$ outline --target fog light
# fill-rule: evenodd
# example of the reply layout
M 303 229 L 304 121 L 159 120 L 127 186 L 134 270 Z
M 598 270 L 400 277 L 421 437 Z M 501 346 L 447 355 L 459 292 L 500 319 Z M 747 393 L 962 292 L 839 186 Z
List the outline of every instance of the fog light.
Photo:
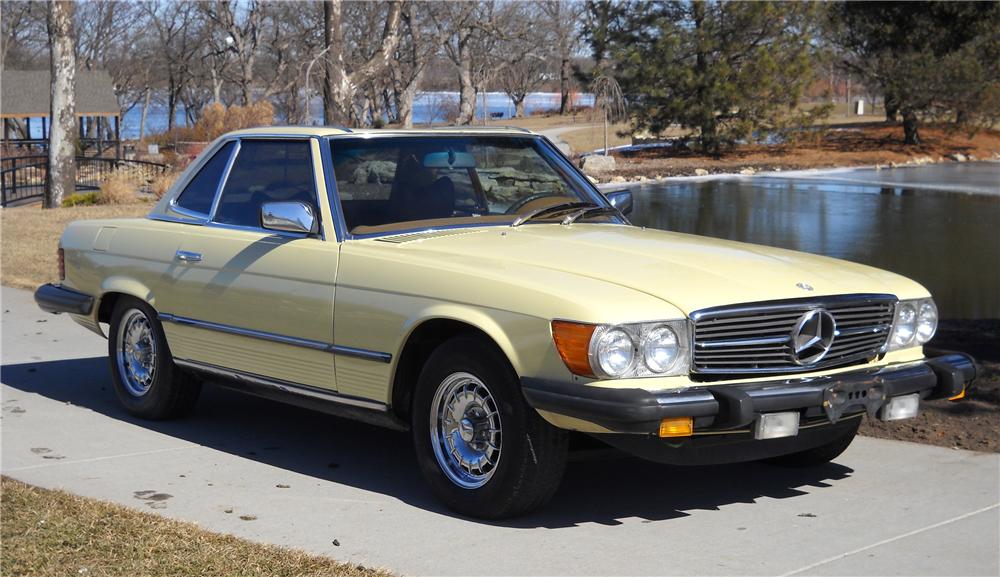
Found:
M 659 437 L 663 438 L 668 437 L 678 437 L 691 436 L 693 433 L 693 417 L 676 417 L 674 418 L 664 418 L 661 422 L 659 428 Z
M 794 436 L 797 435 L 800 415 L 798 412 L 784 412 L 782 413 L 771 413 L 759 415 L 756 422 L 754 432 L 755 439 L 761 440 Z
M 883 405 L 880 415 L 881 420 L 886 421 L 900 420 L 914 417 L 917 415 L 919 406 L 919 393 L 912 394 L 891 398 Z

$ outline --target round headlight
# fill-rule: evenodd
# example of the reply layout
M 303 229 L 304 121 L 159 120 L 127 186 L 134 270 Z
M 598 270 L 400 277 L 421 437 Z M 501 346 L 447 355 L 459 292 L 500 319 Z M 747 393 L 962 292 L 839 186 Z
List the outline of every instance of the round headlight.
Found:
M 936 306 L 932 300 L 926 300 L 921 302 L 917 316 L 916 337 L 917 342 L 921 344 L 927 343 L 935 334 L 938 322 L 938 313 Z
M 622 329 L 610 329 L 599 336 L 595 351 L 599 367 L 607 376 L 618 377 L 624 374 L 632 367 L 635 357 L 635 345 L 630 335 Z
M 666 372 L 672 368 L 678 357 L 679 347 L 678 338 L 675 332 L 668 326 L 659 326 L 650 331 L 643 340 L 642 349 L 645 363 L 650 370 L 656 373 Z
M 913 340 L 917 325 L 917 312 L 914 306 L 904 302 L 900 307 L 897 319 L 897 323 L 893 337 L 893 343 L 900 347 L 908 345 Z

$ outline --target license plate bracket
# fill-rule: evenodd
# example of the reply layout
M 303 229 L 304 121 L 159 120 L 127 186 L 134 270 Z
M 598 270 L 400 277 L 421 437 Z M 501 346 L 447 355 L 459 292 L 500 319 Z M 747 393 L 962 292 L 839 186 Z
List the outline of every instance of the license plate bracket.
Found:
M 829 387 L 824 391 L 823 408 L 831 423 L 836 423 L 846 413 L 853 409 L 863 409 L 871 418 L 875 418 L 878 411 L 887 400 L 887 391 L 884 382 L 878 377 L 870 381 L 849 383 L 845 382 L 839 382 Z

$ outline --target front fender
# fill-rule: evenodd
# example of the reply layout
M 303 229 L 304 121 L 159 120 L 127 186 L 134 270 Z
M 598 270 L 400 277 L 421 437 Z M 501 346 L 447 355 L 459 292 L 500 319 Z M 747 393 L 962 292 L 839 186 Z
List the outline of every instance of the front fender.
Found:
M 414 331 L 425 322 L 443 319 L 464 323 L 478 329 L 491 339 L 501 350 L 519 375 L 539 373 L 546 361 L 547 352 L 551 343 L 551 335 L 548 320 L 494 309 L 485 309 L 457 303 L 435 303 L 420 310 L 405 322 L 402 328 L 402 337 L 397 346 L 397 351 L 402 351 Z

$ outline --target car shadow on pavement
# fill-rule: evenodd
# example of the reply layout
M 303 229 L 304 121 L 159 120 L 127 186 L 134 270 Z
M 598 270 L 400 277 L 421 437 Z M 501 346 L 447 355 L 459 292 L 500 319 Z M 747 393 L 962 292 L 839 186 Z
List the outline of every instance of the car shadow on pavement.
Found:
M 436 500 L 421 479 L 409 435 L 206 385 L 193 415 L 176 421 L 147 421 L 128 416 L 115 397 L 106 357 L 88 358 L 3 365 L 2 383 L 19 390 L 89 409 L 113 419 L 134 424 L 159 433 L 311 477 L 393 497 L 409 505 L 439 514 L 455 516 Z M 547 508 L 525 517 L 490 524 L 516 528 L 564 528 L 586 523 L 615 525 L 630 517 L 652 522 L 684 517 L 694 510 L 714 510 L 735 503 L 754 504 L 759 498 L 782 499 L 806 494 L 809 488 L 821 488 L 852 474 L 852 469 L 833 463 L 810 469 L 787 469 L 752 463 L 716 466 L 680 467 L 647 462 L 611 449 L 573 452 L 559 490 Z

